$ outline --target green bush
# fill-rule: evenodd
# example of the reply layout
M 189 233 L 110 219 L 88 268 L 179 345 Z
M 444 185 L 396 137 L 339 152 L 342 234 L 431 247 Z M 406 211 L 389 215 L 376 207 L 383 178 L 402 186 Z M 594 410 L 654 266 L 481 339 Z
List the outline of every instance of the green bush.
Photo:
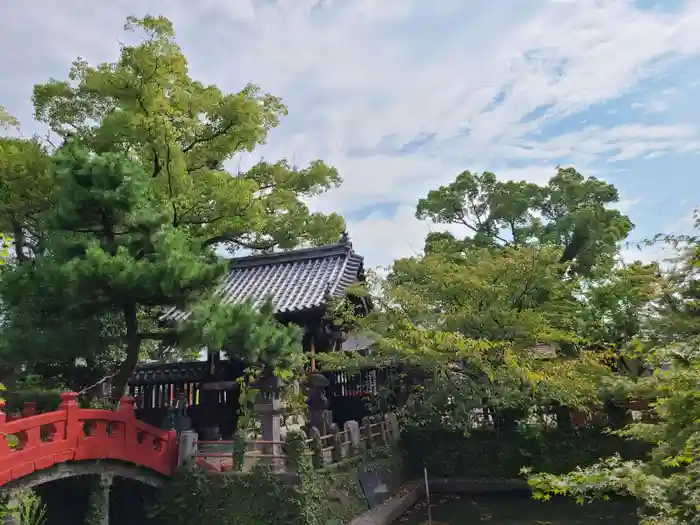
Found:
M 323 525 L 347 523 L 367 508 L 358 481 L 359 469 L 384 467 L 391 475 L 390 484 L 395 487 L 400 481 L 400 470 L 397 458 L 399 453 L 391 453 L 386 449 L 377 449 L 344 461 L 333 468 L 314 469 L 307 458 L 302 459 L 298 466 L 300 483 L 295 486 L 284 482 L 268 468 L 261 466 L 248 473 L 233 473 L 226 475 L 212 475 L 195 467 L 183 470 L 163 489 L 149 513 L 154 525 L 191 525 L 195 524 L 222 525 Z
M 519 478 L 521 467 L 529 467 L 538 472 L 560 473 L 569 471 L 580 465 L 587 465 L 602 457 L 607 457 L 619 453 L 631 459 L 644 456 L 648 450 L 647 445 L 606 434 L 598 427 L 587 427 L 577 430 L 530 432 L 522 428 L 507 430 L 477 430 L 468 435 L 439 428 L 421 427 L 408 427 L 403 430 L 400 442 L 402 459 L 408 475 L 415 477 L 423 475 L 423 469 L 427 468 L 431 476 L 439 477 L 513 479 Z
M 151 509 L 150 515 L 155 524 L 182 525 L 204 524 L 209 525 L 255 525 L 281 523 L 292 525 L 306 525 L 302 499 L 295 488 L 281 483 L 269 469 L 261 467 L 248 474 L 212 475 L 195 468 L 185 469 L 165 487 L 157 502 Z
M 306 502 L 314 507 L 313 514 L 310 518 L 309 525 L 319 525 L 342 524 L 347 523 L 367 509 L 367 505 L 358 480 L 358 475 L 361 470 L 384 469 L 389 475 L 388 483 L 391 491 L 397 489 L 403 480 L 399 451 L 392 447 L 368 450 L 359 455 L 344 461 L 340 464 L 319 470 L 311 470 L 301 477 L 305 485 Z
M 14 495 L 15 501 L 11 503 L 0 503 L 0 522 L 15 522 L 21 525 L 44 525 L 47 520 L 46 508 L 41 499 L 36 493 L 29 489 L 22 489 Z
M 7 413 L 21 412 L 25 402 L 36 402 L 37 411 L 41 413 L 57 410 L 60 403 L 60 396 L 61 390 L 24 390 L 9 392 L 5 395 L 7 405 L 5 411 Z

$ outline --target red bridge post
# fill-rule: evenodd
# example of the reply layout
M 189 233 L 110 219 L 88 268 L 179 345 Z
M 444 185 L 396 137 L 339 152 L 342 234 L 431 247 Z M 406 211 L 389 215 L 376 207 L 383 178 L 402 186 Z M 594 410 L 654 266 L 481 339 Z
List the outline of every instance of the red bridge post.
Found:
M 0 399 L 0 462 L 2 462 L 2 459 L 10 452 L 8 444 L 7 444 L 3 430 L 6 422 L 7 416 L 4 411 L 6 403 L 4 399 Z
M 78 394 L 74 392 L 65 392 L 60 394 L 61 401 L 59 405 L 58 409 L 65 412 L 65 421 L 64 434 L 63 438 L 67 441 L 69 447 L 73 447 L 77 446 L 78 438 L 82 431 L 81 425 L 77 414 L 79 407 L 77 400 Z

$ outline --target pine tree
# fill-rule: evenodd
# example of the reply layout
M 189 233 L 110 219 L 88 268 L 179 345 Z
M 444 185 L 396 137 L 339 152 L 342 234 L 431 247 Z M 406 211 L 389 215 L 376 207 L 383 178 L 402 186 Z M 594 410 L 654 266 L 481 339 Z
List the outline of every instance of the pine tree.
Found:
M 236 339 L 242 355 L 255 363 L 260 353 L 274 361 L 274 353 L 292 353 L 299 349 L 297 332 L 273 322 L 271 310 L 255 312 L 248 305 L 226 306 L 210 300 L 212 292 L 227 266 L 184 230 L 172 226 L 173 217 L 153 194 L 148 176 L 139 163 L 117 153 L 93 154 L 71 142 L 56 155 L 54 172 L 57 195 L 57 205 L 42 217 L 46 248 L 32 263 L 12 267 L 3 275 L 1 293 L 9 314 L 6 339 L 15 349 L 22 344 L 33 345 L 38 359 L 50 360 L 53 352 L 60 352 L 62 357 L 109 360 L 118 367 L 113 383 L 117 390 L 123 390 L 140 357 L 143 342 L 156 340 L 166 344 L 181 344 L 196 348 L 213 344 L 224 345 L 227 340 Z M 172 305 L 192 311 L 189 321 L 175 328 L 162 327 L 157 321 L 164 309 Z

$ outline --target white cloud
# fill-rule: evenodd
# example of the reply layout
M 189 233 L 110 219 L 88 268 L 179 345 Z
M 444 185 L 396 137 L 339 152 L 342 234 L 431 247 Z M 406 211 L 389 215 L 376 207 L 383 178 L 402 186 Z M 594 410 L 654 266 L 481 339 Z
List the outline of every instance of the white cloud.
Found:
M 26 5 L 18 3 L 0 17 L 1 70 L 0 101 L 27 123 L 31 85 L 52 76 L 65 77 L 71 59 L 80 54 L 92 61 L 114 59 L 124 18 L 130 14 L 163 13 L 173 20 L 195 76 L 233 92 L 249 80 L 286 99 L 291 113 L 266 146 L 247 159 L 289 157 L 300 163 L 320 157 L 336 165 L 346 180 L 344 187 L 314 202 L 316 208 L 347 213 L 389 201 L 399 208 L 391 220 L 376 214 L 351 225 L 356 245 L 366 248 L 370 264 L 383 264 L 415 247 L 420 248 L 427 226 L 411 219 L 417 198 L 454 177 L 461 169 L 490 169 L 502 175 L 542 182 L 552 175 L 554 164 L 574 164 L 582 173 L 608 159 L 616 162 L 700 150 L 700 133 L 696 122 L 676 121 L 653 125 L 645 121 L 620 121 L 608 128 L 589 124 L 589 118 L 577 118 L 555 135 L 542 133 L 546 126 L 621 96 L 646 79 L 661 79 L 673 62 L 700 55 L 700 0 L 687 0 L 680 12 L 666 13 L 637 10 L 631 0 L 514 0 L 425 2 L 418 0 L 204 0 L 196 3 L 119 0 L 97 6 L 77 0 L 36 0 Z M 674 93 L 668 91 L 646 108 L 662 114 Z M 422 147 L 401 155 L 398 150 L 421 137 L 430 137 Z
M 621 254 L 622 260 L 628 263 L 635 261 L 640 261 L 647 263 L 654 261 L 660 261 L 662 268 L 671 268 L 677 260 L 680 252 L 670 243 L 666 243 L 662 241 L 650 243 L 654 236 L 658 234 L 673 236 L 687 235 L 691 233 L 696 234 L 697 230 L 695 229 L 696 219 L 696 214 L 694 212 L 683 215 L 680 219 L 663 225 L 660 230 L 649 235 L 645 238 L 637 238 L 623 249 Z
M 642 203 L 643 199 L 639 198 L 635 198 L 633 199 L 623 199 L 618 202 L 615 207 L 618 210 L 623 213 L 628 214 L 632 208 Z
M 370 214 L 362 220 L 351 222 L 349 226 L 353 234 L 352 239 L 354 248 L 360 253 L 364 255 L 368 261 L 382 261 L 387 264 L 392 258 L 408 257 L 419 254 L 423 248 L 423 241 L 430 229 L 428 224 L 423 221 L 419 221 L 414 217 L 415 207 L 403 206 L 396 209 L 395 214 L 389 218 L 385 217 L 378 213 Z
M 671 246 L 661 243 L 627 247 L 621 251 L 621 257 L 624 262 L 629 263 L 636 261 L 640 261 L 644 263 L 649 263 L 655 261 L 661 262 L 663 267 L 668 267 L 672 264 L 672 260 L 676 254 L 674 250 Z

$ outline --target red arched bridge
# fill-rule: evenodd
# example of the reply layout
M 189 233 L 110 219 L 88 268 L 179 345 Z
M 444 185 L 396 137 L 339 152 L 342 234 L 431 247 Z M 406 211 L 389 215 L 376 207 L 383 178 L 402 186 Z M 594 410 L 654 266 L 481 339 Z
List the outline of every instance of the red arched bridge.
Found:
M 11 418 L 3 412 L 4 402 L 0 401 L 0 490 L 16 485 L 30 486 L 65 477 L 87 474 L 98 474 L 110 471 L 119 476 L 128 477 L 152 484 L 158 484 L 162 478 L 171 476 L 174 472 L 178 462 L 178 447 L 175 431 L 162 430 L 136 419 L 133 397 L 122 397 L 117 410 L 85 409 L 78 406 L 76 392 L 61 393 L 61 403 L 56 411 L 37 414 L 32 403 L 26 404 L 21 418 Z

